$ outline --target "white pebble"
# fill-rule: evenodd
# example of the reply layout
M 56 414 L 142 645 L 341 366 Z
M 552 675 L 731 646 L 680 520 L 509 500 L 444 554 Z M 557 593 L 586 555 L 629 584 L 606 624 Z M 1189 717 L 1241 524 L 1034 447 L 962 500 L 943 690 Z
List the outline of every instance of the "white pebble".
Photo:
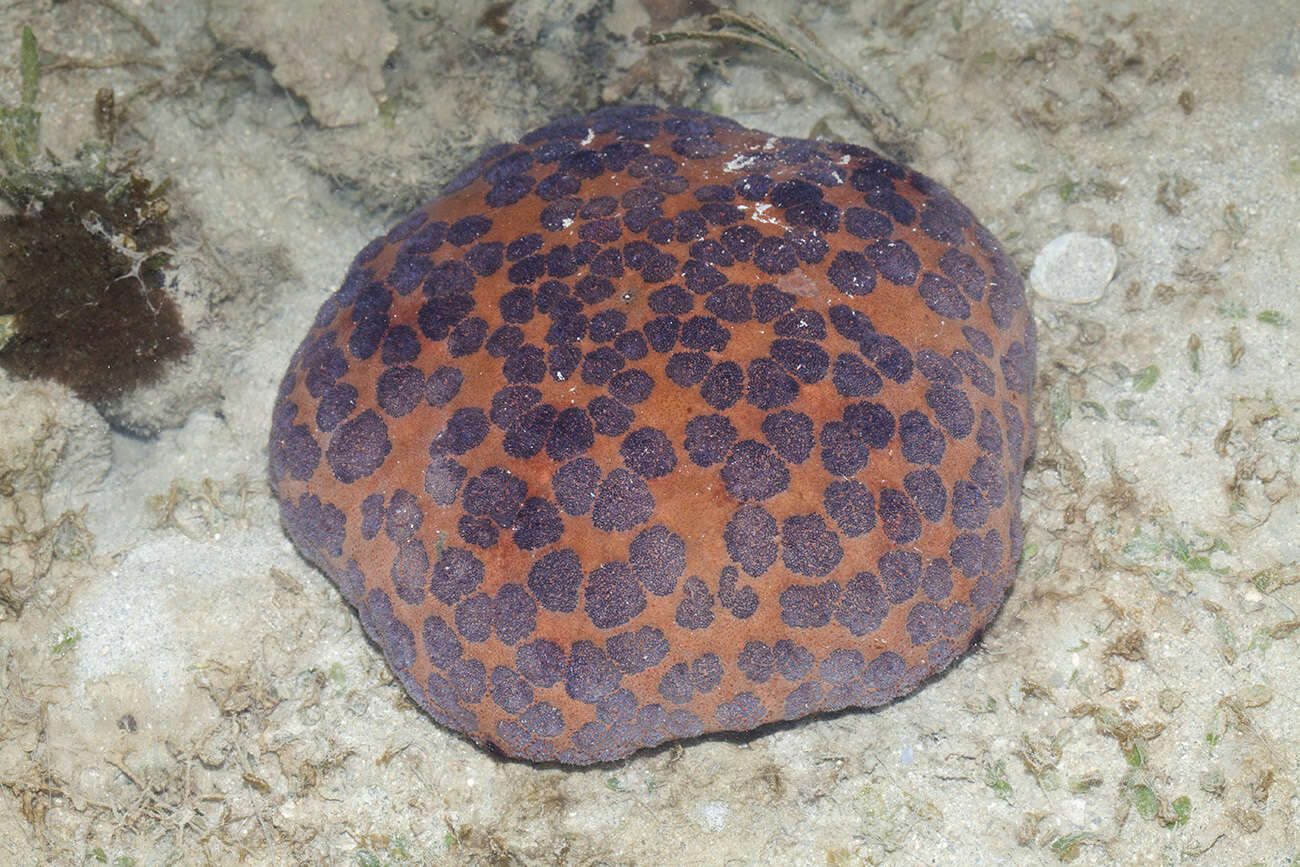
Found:
M 1037 293 L 1046 298 L 1080 304 L 1093 302 L 1101 298 L 1114 275 L 1117 264 L 1117 252 L 1113 244 L 1106 239 L 1072 232 L 1058 236 L 1046 244 L 1039 252 L 1030 273 L 1030 284 Z

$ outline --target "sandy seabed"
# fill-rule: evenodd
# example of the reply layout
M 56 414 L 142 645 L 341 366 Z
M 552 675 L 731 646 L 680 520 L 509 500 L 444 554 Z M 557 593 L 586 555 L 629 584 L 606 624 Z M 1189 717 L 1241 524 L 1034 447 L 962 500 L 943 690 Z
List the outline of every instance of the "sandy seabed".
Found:
M 19 34 L 29 25 L 41 44 L 42 145 L 65 163 L 95 135 L 95 91 L 115 90 L 114 155 L 151 180 L 170 179 L 174 295 L 196 347 L 186 361 L 113 406 L 90 407 L 59 384 L 0 377 L 0 862 L 17 865 L 105 863 L 938 864 L 1294 864 L 1298 858 L 1300 565 L 1297 459 L 1300 442 L 1300 13 L 1294 3 L 741 2 L 819 67 L 863 81 L 898 121 L 890 128 L 862 91 L 832 88 L 789 56 L 715 40 L 648 48 L 643 33 L 695 25 L 672 0 L 518 0 L 515 4 L 224 0 L 75 3 L 0 0 L 0 104 L 17 104 Z M 894 705 L 664 748 L 609 766 L 574 771 L 502 761 L 434 723 L 409 702 L 329 581 L 299 557 L 283 534 L 264 474 L 270 408 L 287 359 L 358 249 L 436 191 L 485 144 L 512 139 L 561 112 L 628 100 L 686 104 L 784 135 L 824 135 L 903 151 L 912 165 L 948 186 L 1005 244 L 1029 280 L 1040 338 L 1035 413 L 1040 435 L 1023 494 L 1026 546 L 1016 587 L 980 645 L 943 676 Z

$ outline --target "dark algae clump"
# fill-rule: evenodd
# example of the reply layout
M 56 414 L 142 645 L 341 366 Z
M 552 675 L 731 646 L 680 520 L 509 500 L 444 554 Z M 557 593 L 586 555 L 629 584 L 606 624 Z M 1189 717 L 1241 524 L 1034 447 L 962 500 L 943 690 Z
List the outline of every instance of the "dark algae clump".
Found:
M 104 168 L 105 148 L 87 144 L 76 167 L 44 166 L 37 154 L 40 115 L 34 108 L 38 67 L 36 42 L 29 29 L 24 32 L 20 61 L 23 73 L 22 104 L 16 108 L 0 106 L 0 192 L 17 212 L 0 218 L 0 366 L 19 378 L 48 377 L 69 386 L 82 398 L 95 403 L 110 401 L 159 376 L 164 363 L 184 357 L 193 346 L 183 331 L 179 310 L 163 288 L 171 236 L 165 220 L 169 208 L 158 187 L 136 175 L 115 175 Z
M 28 212 L 0 220 L 0 317 L 13 316 L 8 339 L 0 350 L 0 365 L 18 377 L 47 377 L 67 385 L 89 402 L 115 399 L 139 384 L 157 378 L 163 362 L 179 359 L 191 350 L 191 342 L 183 332 L 179 312 L 163 288 L 168 232 L 161 212 L 147 197 L 148 181 L 138 180 L 115 203 L 101 190 L 70 190 L 59 192 Z

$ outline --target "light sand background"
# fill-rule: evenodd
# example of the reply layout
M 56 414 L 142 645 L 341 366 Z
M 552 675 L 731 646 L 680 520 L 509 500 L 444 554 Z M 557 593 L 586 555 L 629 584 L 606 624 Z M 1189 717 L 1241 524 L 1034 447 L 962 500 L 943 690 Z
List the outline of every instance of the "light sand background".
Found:
M 741 2 L 798 46 L 828 56 L 868 84 L 898 118 L 911 164 L 947 185 L 998 235 L 1031 281 L 1041 343 L 1034 408 L 1041 434 L 1023 498 L 1027 544 L 1015 590 L 979 648 L 911 697 L 873 712 L 848 712 L 739 738 L 703 739 L 580 772 L 503 762 L 438 726 L 409 703 L 329 581 L 299 558 L 281 531 L 264 475 L 270 404 L 289 356 L 357 249 L 436 191 L 483 145 L 513 138 L 561 112 L 621 101 L 681 102 L 782 134 L 878 143 L 847 101 L 799 64 L 762 50 L 707 42 L 648 49 L 639 33 L 690 26 L 673 0 L 518 0 L 514 3 L 380 0 L 0 0 L 0 102 L 17 103 L 20 29 L 30 24 L 42 47 L 43 145 L 66 160 L 92 135 L 95 90 L 114 87 L 120 114 L 115 150 L 151 180 L 171 179 L 177 296 L 197 351 L 165 379 L 112 408 L 114 419 L 157 436 L 125 437 L 59 385 L 0 378 L 0 859 L 5 864 L 1107 864 L 1298 864 L 1300 517 L 1296 489 L 1300 438 L 1300 10 L 1291 0 L 1260 2 Z

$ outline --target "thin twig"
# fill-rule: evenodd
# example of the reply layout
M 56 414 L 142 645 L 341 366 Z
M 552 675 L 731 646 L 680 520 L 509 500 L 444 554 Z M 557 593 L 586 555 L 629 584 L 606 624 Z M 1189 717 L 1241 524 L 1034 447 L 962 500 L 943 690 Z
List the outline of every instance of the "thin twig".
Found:
M 140 34 L 151 47 L 156 47 L 160 46 L 160 41 L 136 15 L 124 9 L 117 3 L 112 0 L 95 0 L 101 5 L 127 20 Z
M 796 18 L 792 22 L 812 45 L 811 50 L 794 45 L 770 25 L 756 16 L 723 11 L 704 17 L 705 29 L 650 32 L 646 37 L 647 44 L 655 45 L 694 40 L 715 41 L 760 48 L 777 53 L 797 63 L 830 88 L 848 104 L 852 112 L 863 122 L 883 149 L 895 153 L 907 149 L 910 139 L 899 119 L 879 96 L 850 70 L 826 51 L 808 28 Z
M 126 56 L 109 57 L 95 60 L 80 58 L 48 52 L 55 59 L 41 64 L 42 70 L 70 69 L 100 69 L 124 67 L 138 65 L 159 69 L 167 68 L 163 62 L 146 57 Z

